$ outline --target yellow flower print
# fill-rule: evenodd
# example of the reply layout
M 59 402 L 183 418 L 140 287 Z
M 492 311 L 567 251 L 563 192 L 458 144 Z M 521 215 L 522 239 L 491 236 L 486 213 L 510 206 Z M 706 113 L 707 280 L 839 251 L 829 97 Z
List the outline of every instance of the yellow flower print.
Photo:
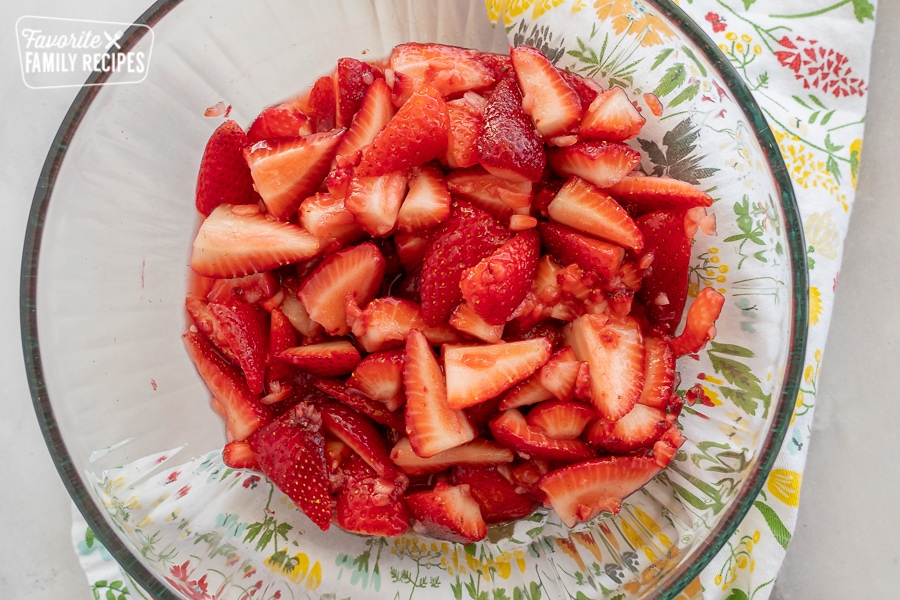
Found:
M 823 310 L 822 296 L 818 287 L 814 286 L 810 286 L 809 291 L 809 321 L 811 325 L 816 325 L 819 323 Z
M 840 246 L 840 234 L 831 214 L 832 213 L 826 212 L 814 213 L 804 220 L 804 231 L 808 245 L 812 246 L 816 254 L 828 259 L 833 260 L 837 259 Z
M 767 484 L 767 488 L 774 496 L 785 504 L 792 507 L 797 507 L 799 503 L 799 497 L 802 480 L 802 473 L 785 469 L 775 469 L 770 473 Z
M 853 189 L 856 189 L 858 180 L 859 164 L 862 146 L 862 140 L 857 138 L 851 143 L 850 148 L 851 177 L 851 181 Z
M 532 12 L 532 18 L 537 19 L 545 13 L 561 5 L 565 0 L 538 0 L 534 5 Z
M 508 4 L 508 0 L 486 0 L 486 6 L 488 18 L 492 23 L 497 23 L 502 15 L 505 13 L 506 5 Z
M 505 5 L 507 5 L 504 17 L 505 24 L 510 24 L 512 20 L 526 12 L 534 4 L 534 0 L 507 0 Z
M 647 12 L 636 0 L 596 0 L 594 5 L 598 18 L 602 20 L 610 19 L 613 29 L 617 35 L 627 34 L 641 36 L 640 42 L 642 46 L 653 46 L 662 44 L 674 35 L 672 29 L 660 18 Z
M 586 4 L 585 4 L 584 0 L 575 0 L 571 9 L 572 14 L 575 14 L 579 12 L 584 8 Z

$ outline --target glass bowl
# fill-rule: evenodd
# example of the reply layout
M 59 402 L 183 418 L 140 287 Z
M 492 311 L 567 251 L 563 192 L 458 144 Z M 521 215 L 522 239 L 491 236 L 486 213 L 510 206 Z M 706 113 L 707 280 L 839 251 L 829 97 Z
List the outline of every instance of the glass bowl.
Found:
M 145 24 L 155 32 L 147 77 L 142 83 L 119 85 L 116 73 L 97 73 L 80 92 L 60 128 L 35 193 L 23 257 L 21 302 L 24 352 L 36 411 L 53 458 L 73 499 L 97 535 L 133 579 L 156 598 L 476 598 L 646 598 L 679 596 L 721 547 L 752 504 L 782 443 L 799 386 L 807 323 L 805 248 L 792 190 L 776 144 L 748 89 L 703 33 L 673 4 L 660 0 L 548 2 L 351 0 L 173 1 L 156 2 L 124 36 L 121 51 L 151 50 Z M 231 107 L 230 117 L 246 126 L 262 107 L 301 91 L 345 55 L 369 60 L 386 56 L 394 45 L 409 40 L 439 42 L 505 52 L 511 43 L 536 45 L 564 67 L 626 89 L 649 119 L 635 146 L 643 154 L 643 169 L 691 181 L 714 196 L 717 236 L 699 236 L 692 250 L 691 293 L 711 284 L 727 297 L 715 340 L 697 355 L 680 360 L 681 387 L 687 402 L 681 421 L 687 441 L 667 470 L 627 500 L 617 517 L 604 516 L 570 530 L 546 513 L 491 531 L 489 541 L 463 546 L 407 536 L 398 539 L 364 538 L 335 529 L 322 534 L 258 473 L 231 470 L 222 463 L 223 427 L 208 405 L 209 395 L 181 345 L 190 246 L 196 226 L 193 197 L 197 168 L 206 139 L 221 119 L 204 118 L 204 110 L 221 102 Z M 665 107 L 660 118 L 651 115 L 645 94 L 655 94 Z

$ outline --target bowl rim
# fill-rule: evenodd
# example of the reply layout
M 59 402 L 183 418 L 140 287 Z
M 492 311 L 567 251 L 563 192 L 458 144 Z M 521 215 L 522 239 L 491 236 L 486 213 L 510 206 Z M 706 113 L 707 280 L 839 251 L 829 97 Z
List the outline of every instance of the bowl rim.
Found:
M 649 598 L 673 598 L 709 564 L 744 518 L 758 496 L 776 459 L 794 413 L 794 402 L 802 381 L 808 333 L 808 272 L 802 223 L 792 183 L 773 133 L 749 88 L 733 66 L 697 23 L 670 0 L 642 0 L 679 25 L 689 40 L 701 50 L 730 91 L 753 127 L 753 134 L 767 160 L 785 218 L 784 229 L 788 244 L 787 257 L 792 275 L 791 303 L 792 315 L 789 332 L 790 347 L 782 379 L 778 406 L 754 468 L 747 475 L 743 492 L 707 536 L 698 558 L 673 571 L 670 585 L 665 589 L 651 591 Z M 26 226 L 20 273 L 20 317 L 21 339 L 28 383 L 40 429 L 59 475 L 71 498 L 93 532 L 134 583 L 159 600 L 180 600 L 178 596 L 152 573 L 128 547 L 109 524 L 74 466 L 65 441 L 55 419 L 53 407 L 45 386 L 38 331 L 36 299 L 40 251 L 44 222 L 59 171 L 66 157 L 69 144 L 110 73 L 96 72 L 89 76 L 71 104 L 53 140 L 39 176 Z M 156 0 L 123 34 L 120 51 L 127 51 L 140 41 L 151 28 L 184 0 Z

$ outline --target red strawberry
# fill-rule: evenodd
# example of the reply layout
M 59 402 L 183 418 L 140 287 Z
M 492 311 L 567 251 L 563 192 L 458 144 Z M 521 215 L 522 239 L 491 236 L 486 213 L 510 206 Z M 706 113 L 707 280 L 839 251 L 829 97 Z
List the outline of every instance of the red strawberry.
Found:
M 396 431 L 402 431 L 404 427 L 403 415 L 396 411 L 390 411 L 382 404 L 369 398 L 358 390 L 348 387 L 341 381 L 327 378 L 315 377 L 310 382 L 313 387 L 325 394 L 371 419 Z
M 496 467 L 455 466 L 451 472 L 450 483 L 454 485 L 468 484 L 472 496 L 478 504 L 483 518 L 487 524 L 500 523 L 526 517 L 534 510 L 536 503 L 532 497 L 517 490 L 517 486 L 504 477 Z
M 686 182 L 669 177 L 663 177 L 636 175 L 629 175 L 606 189 L 608 193 L 640 214 L 658 210 L 684 210 L 696 207 L 709 207 L 712 203 L 712 197 Z
M 539 427 L 529 425 L 518 409 L 514 408 L 501 412 L 490 421 L 489 427 L 495 439 L 503 445 L 530 458 L 535 459 L 569 463 L 593 458 L 596 454 L 592 448 L 579 439 L 569 439 L 565 440 L 552 438 Z
M 469 90 L 484 88 L 492 84 L 494 80 L 493 72 L 478 58 L 480 53 L 470 49 L 432 43 L 426 44 L 412 42 L 396 46 L 391 53 L 389 64 L 393 78 L 394 104 L 400 107 L 411 95 L 425 85 L 432 86 L 444 97 Z
M 308 102 L 310 106 L 312 120 L 317 132 L 326 132 L 335 128 L 335 116 L 336 103 L 334 86 L 332 76 L 325 75 L 317 79 L 312 88 L 309 95 Z
M 481 52 L 475 58 L 491 71 L 495 80 L 498 81 L 504 78 L 511 78 L 515 75 L 511 58 L 509 55 L 489 52 Z
M 448 345 L 443 348 L 443 359 L 446 382 L 447 404 L 455 410 L 476 404 L 498 395 L 531 375 L 547 361 L 551 352 L 551 346 L 549 340 L 540 337 L 516 342 L 503 342 L 496 344 L 483 344 L 471 346 Z
M 625 91 L 620 87 L 616 86 L 598 95 L 596 99 L 587 107 L 578 132 L 580 137 L 584 139 L 598 139 L 616 142 L 624 141 L 637 136 L 646 121 L 628 97 Z
M 701 290 L 688 309 L 683 331 L 671 340 L 672 349 L 677 358 L 686 354 L 698 352 L 709 340 L 715 337 L 715 323 L 722 309 L 725 299 L 722 294 L 710 287 L 706 287 Z
M 337 151 L 338 156 L 349 157 L 371 143 L 394 115 L 395 109 L 391 102 L 391 90 L 383 79 L 376 79 L 365 92 L 358 111 L 349 125 L 349 129 L 342 139 Z
M 596 81 L 571 72 L 560 69 L 560 73 L 563 77 L 568 85 L 578 94 L 583 108 L 588 107 L 603 90 L 603 89 Z
M 325 192 L 320 192 L 307 197 L 301 204 L 299 210 L 299 224 L 318 239 L 322 253 L 327 254 L 337 250 L 364 237 L 365 233 L 353 214 L 345 206 L 344 199 Z
M 514 181 L 537 181 L 541 178 L 546 162 L 542 141 L 531 118 L 527 115 L 522 106 L 522 95 L 515 81 L 511 79 L 503 79 L 496 86 L 489 96 L 483 115 L 483 126 L 476 141 L 479 163 L 492 174 Z
M 269 213 L 277 219 L 287 220 L 294 216 L 302 201 L 317 190 L 328 173 L 339 143 L 346 130 L 340 129 L 294 138 L 282 138 L 261 141 L 244 149 L 244 156 L 250 169 L 254 184 Z
M 354 58 L 344 57 L 338 59 L 336 68 L 333 74 L 333 86 L 335 93 L 336 108 L 335 113 L 335 127 L 349 127 L 353 117 L 360 108 L 368 88 L 376 79 L 383 76 L 379 70 Z
M 652 262 L 644 274 L 641 288 L 636 297 L 645 307 L 647 316 L 650 322 L 671 333 L 681 320 L 686 302 L 690 261 L 690 240 L 685 232 L 683 211 L 655 211 L 638 217 L 636 223 L 642 234 L 645 246 L 638 260 L 645 260 L 652 255 Z
M 229 361 L 234 364 L 238 363 L 237 357 L 233 354 L 228 341 L 209 308 L 209 303 L 204 299 L 188 294 L 185 301 L 185 307 L 194 325 L 213 346 L 219 352 Z
M 358 344 L 365 352 L 373 352 L 394 348 L 402 348 L 411 329 L 419 329 L 424 333 L 430 344 L 437 345 L 459 341 L 460 337 L 454 329 L 445 323 L 434 326 L 426 325 L 420 306 L 413 301 L 391 296 L 385 296 L 374 299 L 360 312 L 351 311 L 350 315 L 352 331 Z
M 590 421 L 596 417 L 596 413 L 589 405 L 580 402 L 556 400 L 549 400 L 537 404 L 531 408 L 525 418 L 527 425 L 540 428 L 550 437 L 556 439 L 574 439 L 579 437 Z
M 386 237 L 396 228 L 399 210 L 407 192 L 407 176 L 400 172 L 392 172 L 384 175 L 367 177 L 355 176 L 351 179 L 347 195 L 344 202 L 345 207 L 355 218 L 365 232 L 376 237 Z
M 397 224 L 400 231 L 411 232 L 434 226 L 444 221 L 449 217 L 451 201 L 450 191 L 440 169 L 433 164 L 425 164 L 411 170 L 409 182 L 409 190 L 399 209 Z
M 448 187 L 454 196 L 467 201 L 484 210 L 500 222 L 507 222 L 514 214 L 528 214 L 532 200 L 532 183 L 528 181 L 512 181 L 490 174 L 481 165 L 469 168 L 453 170 L 446 178 Z
M 625 250 L 620 245 L 608 243 L 578 232 L 570 228 L 548 222 L 542 222 L 539 226 L 542 244 L 547 252 L 563 265 L 575 263 L 585 271 L 594 272 L 606 281 L 611 280 L 618 272 L 624 260 Z
M 384 404 L 388 410 L 395 411 L 405 403 L 403 384 L 404 350 L 397 349 L 377 352 L 368 355 L 356 366 L 347 381 L 347 387 L 360 391 L 370 398 Z
M 601 188 L 607 188 L 621 180 L 637 167 L 640 161 L 640 153 L 623 143 L 600 141 L 582 141 L 567 147 L 550 148 L 547 151 L 547 160 L 554 171 L 562 177 L 578 176 Z
M 640 404 L 636 404 L 628 413 L 613 423 L 602 418 L 597 420 L 586 430 L 584 439 L 593 446 L 607 453 L 620 454 L 627 454 L 640 449 L 650 447 L 665 433 L 669 426 L 665 411 L 661 409 Z
M 338 495 L 335 516 L 337 524 L 346 531 L 365 535 L 384 536 L 399 536 L 407 531 L 411 515 L 405 501 L 404 494 L 408 480 L 381 477 L 359 457 L 353 454 L 342 466 L 343 484 Z
M 670 405 L 675 383 L 675 355 L 667 338 L 649 335 L 644 337 L 645 355 L 645 363 L 644 382 L 641 395 L 638 399 L 638 403 L 656 408 L 665 408 Z
M 399 473 L 391 461 L 385 438 L 371 419 L 342 403 L 335 401 L 322 401 L 316 405 L 321 414 L 323 428 L 331 435 L 347 444 L 358 455 L 381 477 L 392 479 Z
M 447 107 L 450 125 L 448 136 L 448 147 L 444 160 L 450 168 L 461 168 L 470 167 L 478 164 L 478 157 L 476 149 L 476 141 L 483 122 L 483 112 L 486 100 L 478 96 L 482 101 L 477 104 L 465 98 L 458 99 L 447 102 Z
M 462 411 L 451 409 L 447 402 L 447 391 L 442 372 L 425 335 L 419 329 L 412 329 L 406 339 L 406 354 L 403 379 L 407 397 L 406 412 L 406 429 L 412 446 L 418 456 L 427 457 L 471 441 L 476 433 Z
M 287 348 L 276 354 L 277 358 L 289 363 L 305 372 L 324 377 L 332 377 L 349 374 L 361 360 L 358 350 L 347 340 L 341 339 Z
M 515 71 L 516 79 L 523 93 L 523 109 L 532 118 L 539 134 L 545 138 L 557 136 L 571 131 L 582 119 L 582 108 L 579 96 L 568 84 L 565 78 L 541 51 L 531 46 L 518 46 L 509 51 Z
M 643 246 L 641 231 L 625 210 L 612 198 L 584 179 L 574 176 L 567 181 L 547 207 L 548 212 L 551 220 L 597 237 L 639 252 Z
M 665 432 L 661 438 L 654 443 L 652 451 L 652 456 L 657 465 L 665 469 L 675 456 L 680 446 L 684 443 L 685 439 L 677 427 L 673 425 Z
M 195 202 L 197 210 L 207 216 L 213 209 L 222 204 L 234 205 L 255 203 L 257 199 L 249 169 L 243 155 L 243 149 L 247 142 L 247 137 L 241 127 L 232 119 L 221 124 L 212 134 L 207 143 L 202 157 L 197 180 Z
M 274 308 L 270 313 L 270 323 L 266 378 L 269 392 L 273 392 L 273 383 L 277 382 L 280 387 L 293 375 L 293 368 L 282 361 L 275 358 L 276 354 L 299 343 L 298 331 L 293 326 L 284 311 L 280 308 Z
M 393 462 L 402 471 L 410 475 L 419 475 L 439 472 L 456 465 L 487 466 L 509 463 L 514 460 L 514 453 L 509 449 L 493 441 L 482 438 L 476 438 L 469 442 L 443 451 L 426 458 L 420 457 L 412 448 L 409 438 L 403 437 L 394 445 L 390 455 Z
M 235 357 L 245 376 L 248 387 L 253 394 L 262 394 L 264 387 L 268 344 L 267 334 L 268 328 L 266 313 L 256 305 L 233 301 L 227 304 L 213 302 L 208 305 L 211 314 L 216 323 L 216 328 L 221 334 L 228 346 L 231 355 Z
M 449 125 L 449 117 L 446 106 L 437 90 L 429 85 L 419 89 L 410 97 L 377 135 L 371 144 L 362 150 L 361 159 L 356 171 L 357 176 L 365 177 L 382 175 L 395 171 L 405 171 L 414 166 L 420 165 L 444 155 L 447 148 Z
M 207 301 L 225 303 L 237 300 L 252 304 L 264 301 L 276 295 L 279 290 L 279 285 L 275 276 L 271 272 L 267 271 L 234 278 L 216 279 L 207 295 Z
M 486 322 L 475 310 L 468 302 L 461 302 L 452 312 L 448 322 L 454 328 L 462 332 L 470 335 L 482 341 L 493 344 L 501 341 L 503 330 L 503 324 L 493 325 Z
M 285 137 L 296 137 L 308 135 L 314 132 L 314 126 L 309 117 L 301 112 L 297 107 L 289 103 L 282 103 L 265 108 L 252 123 L 247 132 L 246 145 L 251 145 L 263 140 Z
M 272 482 L 296 504 L 301 511 L 323 531 L 330 527 L 332 516 L 332 507 L 329 495 L 329 479 L 325 450 L 325 440 L 322 430 L 322 417 L 316 408 L 305 403 L 300 403 L 274 421 L 258 429 L 248 440 L 261 469 Z
M 503 410 L 536 404 L 554 398 L 553 393 L 542 384 L 540 376 L 535 374 L 512 386 L 503 396 L 497 407 L 498 410 Z
M 351 331 L 347 320 L 346 301 L 348 296 L 353 297 L 357 303 L 364 305 L 374 298 L 381 284 L 385 268 L 385 260 L 378 248 L 371 242 L 365 242 L 327 256 L 311 275 L 306 278 L 301 285 L 298 296 L 312 319 L 323 326 L 330 335 L 343 335 Z
M 484 539 L 488 531 L 477 502 L 473 497 L 467 484 L 453 486 L 444 482 L 438 482 L 432 490 L 413 493 L 407 496 L 407 502 L 415 520 L 413 528 L 417 533 L 452 542 L 469 543 Z
M 223 462 L 228 466 L 234 469 L 242 469 L 257 470 L 259 467 L 255 456 L 247 441 L 234 441 L 228 443 L 224 446 L 222 454 Z
M 424 236 L 429 232 L 407 232 L 397 231 L 393 237 L 395 249 L 402 265 L 405 270 L 410 273 L 416 271 L 421 265 L 425 255 L 428 244 L 428 239 Z
M 549 473 L 540 480 L 539 487 L 546 495 L 546 504 L 553 509 L 564 523 L 570 527 L 593 518 L 603 512 L 619 513 L 622 500 L 642 487 L 654 477 L 661 469 L 651 457 L 618 457 L 599 458 L 565 466 Z

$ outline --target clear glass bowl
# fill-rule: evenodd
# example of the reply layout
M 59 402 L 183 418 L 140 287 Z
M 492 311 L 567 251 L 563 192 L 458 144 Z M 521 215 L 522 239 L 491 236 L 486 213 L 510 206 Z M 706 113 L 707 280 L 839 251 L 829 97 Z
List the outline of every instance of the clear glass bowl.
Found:
M 154 37 L 148 77 L 140 84 L 116 85 L 117 75 L 97 75 L 82 89 L 61 126 L 36 190 L 23 256 L 21 303 L 23 343 L 35 408 L 51 452 L 67 488 L 94 531 L 134 580 L 157 598 L 267 598 L 420 597 L 465 598 L 503 588 L 509 598 L 601 597 L 671 598 L 681 593 L 724 543 L 753 502 L 782 443 L 799 387 L 807 324 L 807 285 L 803 237 L 791 187 L 772 135 L 745 85 L 700 29 L 667 1 L 522 2 L 359 0 L 267 0 L 263 2 L 188 0 L 156 2 L 138 22 L 153 27 Z M 220 461 L 223 427 L 208 405 L 208 394 L 181 345 L 189 249 L 196 223 L 193 200 L 196 171 L 205 141 L 219 120 L 204 118 L 204 109 L 224 100 L 233 118 L 246 126 L 261 108 L 305 88 L 343 56 L 377 59 L 407 40 L 434 41 L 498 51 L 520 43 L 536 44 L 565 67 L 625 87 L 649 119 L 637 143 L 646 169 L 694 181 L 714 196 L 718 236 L 699 236 L 693 248 L 692 291 L 714 284 L 727 298 L 714 343 L 679 365 L 683 390 L 692 389 L 682 421 L 687 442 L 669 468 L 626 502 L 618 517 L 603 517 L 570 530 L 544 513 L 511 526 L 495 528 L 486 542 L 465 547 L 415 538 L 373 539 L 314 528 L 264 477 L 229 469 Z M 126 31 L 123 49 L 151 50 L 145 28 Z M 666 107 L 660 119 L 651 115 L 643 95 L 653 91 Z

